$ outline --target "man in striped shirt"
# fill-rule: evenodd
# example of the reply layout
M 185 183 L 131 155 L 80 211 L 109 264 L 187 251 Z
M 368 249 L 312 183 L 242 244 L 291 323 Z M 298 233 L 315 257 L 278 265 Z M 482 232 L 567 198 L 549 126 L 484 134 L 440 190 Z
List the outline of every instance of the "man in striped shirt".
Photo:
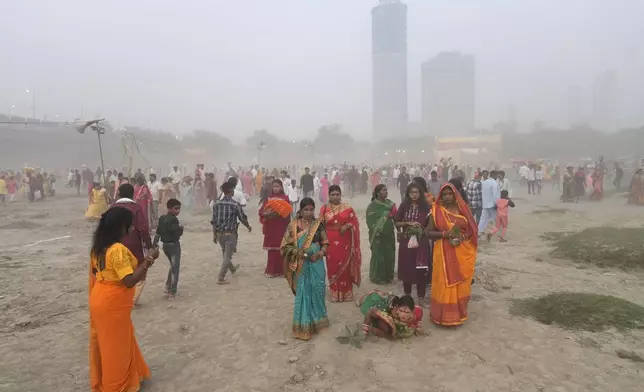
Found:
M 240 203 L 233 199 L 234 191 L 234 185 L 230 182 L 226 182 L 222 186 L 223 197 L 214 204 L 212 221 L 213 229 L 213 242 L 220 244 L 222 250 L 223 260 L 217 283 L 220 284 L 226 284 L 229 282 L 225 279 L 228 269 L 234 275 L 240 266 L 232 264 L 232 256 L 236 251 L 238 235 L 238 228 L 240 221 L 251 233 L 252 229 L 244 212 Z

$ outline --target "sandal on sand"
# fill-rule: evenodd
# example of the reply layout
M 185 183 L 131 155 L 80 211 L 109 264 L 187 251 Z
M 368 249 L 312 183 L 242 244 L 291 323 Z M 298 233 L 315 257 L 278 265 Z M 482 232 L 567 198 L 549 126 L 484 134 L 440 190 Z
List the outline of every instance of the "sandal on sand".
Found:
M 217 282 L 218 285 L 225 285 L 230 283 L 230 282 L 224 279 L 219 279 Z

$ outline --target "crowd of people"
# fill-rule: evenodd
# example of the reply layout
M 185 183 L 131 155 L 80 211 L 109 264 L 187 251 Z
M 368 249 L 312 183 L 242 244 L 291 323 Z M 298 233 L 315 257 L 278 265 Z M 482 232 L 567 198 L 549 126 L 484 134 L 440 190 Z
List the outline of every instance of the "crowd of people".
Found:
M 490 170 L 465 166 L 462 170 L 447 158 L 436 164 L 407 164 L 375 168 L 344 165 L 299 168 L 291 166 L 267 170 L 257 166 L 220 169 L 207 173 L 201 164 L 189 175 L 175 167 L 159 179 L 156 174 L 140 170 L 128 177 L 115 170 L 93 172 L 86 167 L 70 171 L 67 182 L 81 194 L 81 186 L 87 186 L 88 198 L 87 218 L 99 219 L 92 243 L 89 273 L 90 300 L 90 378 L 94 390 L 136 390 L 141 380 L 151 375 L 138 347 L 130 314 L 144 288 L 148 271 L 160 254 L 159 243 L 170 264 L 165 289 L 168 300 L 174 300 L 178 294 L 183 228 L 178 218 L 182 208 L 212 209 L 213 241 L 222 249 L 222 263 L 216 283 L 225 285 L 241 265 L 233 262 L 237 251 L 240 225 L 253 231 L 243 207 L 256 199 L 266 258 L 264 274 L 267 278 L 285 277 L 294 296 L 292 330 L 294 338 L 308 340 L 330 325 L 326 302 L 328 286 L 331 302 L 357 303 L 363 318 L 363 333 L 393 339 L 410 337 L 422 333 L 423 309 L 429 308 L 429 321 L 442 326 L 457 326 L 466 322 L 480 239 L 490 240 L 497 234 L 504 243 L 509 225 L 509 211 L 513 206 L 511 182 L 505 172 L 494 165 Z M 517 165 L 518 186 L 527 186 L 530 194 L 540 195 L 545 178 L 557 179 L 558 168 L 550 175 L 538 164 Z M 375 285 L 391 285 L 396 279 L 402 283 L 402 295 L 394 295 L 376 289 L 358 297 L 355 289 L 361 285 L 362 252 L 364 245 L 370 249 L 368 278 Z M 602 200 L 606 166 L 601 158 L 592 171 L 592 200 Z M 562 177 L 562 201 L 579 200 L 573 168 L 568 166 Z M 644 176 L 640 168 L 632 177 L 629 203 L 644 204 Z M 352 204 L 356 195 L 369 193 L 372 197 L 363 217 Z M 30 185 L 44 197 L 48 191 L 39 187 L 39 171 L 25 173 Z M 365 218 L 369 244 L 361 244 L 361 218 Z M 11 184 L 3 172 L 0 193 Z M 397 204 L 390 195 L 389 190 L 395 191 Z
M 253 181 L 243 179 L 245 172 L 228 171 L 229 178 L 222 183 L 220 196 L 211 200 L 213 241 L 221 246 L 222 262 L 217 284 L 228 284 L 227 276 L 237 272 L 241 265 L 232 262 L 237 249 L 240 225 L 253 230 L 243 207 L 254 195 L 258 195 L 259 215 L 266 253 L 265 277 L 285 277 L 294 295 L 292 332 L 297 339 L 308 340 L 329 325 L 326 301 L 327 284 L 332 302 L 355 302 L 355 288 L 361 285 L 362 249 L 360 239 L 360 218 L 348 200 L 365 190 L 354 181 L 356 169 L 352 167 L 332 174 L 336 181 L 327 182 L 327 172 L 318 183 L 316 171 L 305 168 L 302 175 L 293 180 L 286 169 L 270 173 L 259 169 Z M 375 285 L 393 284 L 397 259 L 398 278 L 403 284 L 403 295 L 395 296 L 379 291 L 371 291 L 357 300 L 363 316 L 365 333 L 394 339 L 422 333 L 422 308 L 430 306 L 430 320 L 438 325 L 455 326 L 466 322 L 479 238 L 479 228 L 464 187 L 464 173 L 458 169 L 441 173 L 442 176 L 456 175 L 448 182 L 430 167 L 415 167 L 408 173 L 406 167 L 400 167 L 391 187 L 402 189 L 402 202 L 398 205 L 389 198 L 388 185 L 382 182 L 374 185 L 366 216 L 371 252 L 369 278 Z M 93 180 L 88 215 L 100 218 L 92 247 L 90 277 L 91 350 L 90 363 L 93 386 L 112 385 L 135 388 L 140 380 L 149 376 L 149 370 L 138 348 L 129 314 L 140 296 L 145 283 L 147 270 L 159 255 L 157 244 L 160 239 L 170 265 L 165 287 L 169 299 L 174 299 L 178 289 L 183 228 L 178 219 L 183 201 L 195 195 L 178 191 L 172 175 L 162 178 L 163 186 L 157 186 L 155 175 L 150 175 L 149 182 L 140 174 L 127 179 L 117 174 L 118 187 L 114 195 L 98 182 Z M 151 188 L 158 191 L 158 205 L 166 208 L 154 220 L 150 202 L 155 202 Z M 472 181 L 494 181 L 499 192 L 502 183 L 484 173 L 474 173 Z M 121 350 L 100 350 L 114 344 L 119 338 Z M 155 239 L 151 240 L 151 232 L 156 231 Z M 482 195 L 483 202 L 488 203 L 487 196 Z

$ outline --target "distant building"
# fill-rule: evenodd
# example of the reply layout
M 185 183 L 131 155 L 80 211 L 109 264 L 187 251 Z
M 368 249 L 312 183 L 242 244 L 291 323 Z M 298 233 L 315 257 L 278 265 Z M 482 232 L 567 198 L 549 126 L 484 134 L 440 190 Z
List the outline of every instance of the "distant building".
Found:
M 473 56 L 454 52 L 443 52 L 422 64 L 422 121 L 425 132 L 433 136 L 446 136 L 467 135 L 475 130 L 475 61 Z
M 583 88 L 577 85 L 569 86 L 567 93 L 568 121 L 569 128 L 573 128 L 582 124 L 585 123 L 584 112 L 584 103 Z
M 617 74 L 613 71 L 606 71 L 599 75 L 595 80 L 592 87 L 592 124 L 593 128 L 603 131 L 614 131 L 618 128 L 617 113 Z
M 398 0 L 380 0 L 378 5 L 372 9 L 372 43 L 373 131 L 375 140 L 381 140 L 393 137 L 406 130 L 408 119 L 407 77 L 407 6 Z

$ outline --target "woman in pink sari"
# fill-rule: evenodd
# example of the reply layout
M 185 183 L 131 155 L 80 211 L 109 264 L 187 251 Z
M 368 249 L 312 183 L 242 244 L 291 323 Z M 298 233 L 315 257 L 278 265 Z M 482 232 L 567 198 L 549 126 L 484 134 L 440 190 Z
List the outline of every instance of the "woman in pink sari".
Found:
M 203 165 L 199 164 L 195 172 L 195 177 L 193 187 L 194 207 L 197 209 L 204 209 L 207 205 L 206 190 L 205 181 L 205 173 L 203 169 Z
M 137 182 L 134 188 L 134 201 L 141 206 L 142 211 L 144 216 L 145 222 L 148 222 L 149 210 L 150 205 L 152 201 L 152 196 L 151 192 L 146 183 L 144 177 L 137 177 Z
M 374 190 L 380 183 L 380 170 L 377 169 L 373 171 L 370 176 L 371 184 L 371 189 Z
M 332 180 L 333 185 L 341 186 L 341 177 L 339 172 L 340 171 L 336 172 Z
M 591 180 L 593 191 L 590 197 L 590 201 L 601 201 L 603 197 L 603 181 L 604 173 L 602 167 L 596 167 L 594 171 L 591 175 Z
M 263 247 L 267 252 L 267 263 L 265 271 L 265 277 L 270 278 L 278 277 L 284 275 L 284 260 L 280 252 L 282 239 L 290 222 L 290 214 L 284 218 L 268 206 L 269 202 L 274 201 L 283 201 L 290 206 L 290 202 L 288 197 L 284 191 L 282 180 L 276 179 L 272 181 L 272 194 L 265 199 L 259 210 L 259 217 L 264 236 Z
M 322 203 L 326 204 L 328 201 L 328 192 L 330 183 L 328 178 L 328 174 L 325 173 L 322 179 L 320 179 L 321 188 L 320 190 L 319 199 Z
M 353 285 L 360 286 L 361 278 L 361 271 L 360 231 L 357 216 L 353 208 L 341 200 L 341 190 L 339 186 L 333 184 L 329 189 L 329 203 L 322 206 L 320 210 L 320 218 L 324 223 L 329 243 L 326 256 L 328 279 L 333 302 L 344 302 L 353 300 Z
M 247 194 L 248 196 L 252 196 L 253 194 L 253 179 L 251 174 L 248 170 L 242 173 L 241 179 L 243 188 L 243 192 Z

